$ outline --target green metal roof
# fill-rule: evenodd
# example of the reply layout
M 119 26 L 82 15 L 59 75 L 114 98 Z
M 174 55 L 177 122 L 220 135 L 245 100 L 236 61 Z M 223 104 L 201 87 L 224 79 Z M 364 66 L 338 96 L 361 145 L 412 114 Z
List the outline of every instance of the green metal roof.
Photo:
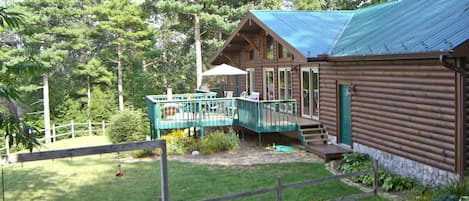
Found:
M 377 5 L 362 9 L 356 10 L 353 17 L 336 44 L 331 51 L 329 55 L 336 56 L 380 55 L 392 54 L 416 53 L 446 51 L 450 50 L 469 39 L 469 0 L 400 0 Z
M 307 58 L 314 58 L 321 54 L 327 54 L 333 56 L 345 56 L 378 55 L 434 52 L 451 50 L 469 39 L 469 0 L 397 0 L 353 11 L 324 11 L 320 12 L 306 11 L 251 11 L 251 13 L 269 29 L 301 53 Z
M 321 12 L 295 11 L 251 11 L 251 13 L 265 25 L 266 25 L 268 29 L 284 40 L 306 57 L 315 57 L 320 54 L 328 54 L 335 40 L 336 40 L 342 32 L 346 24 L 352 16 L 354 12 L 344 11 L 335 11 L 329 12 L 325 11 Z

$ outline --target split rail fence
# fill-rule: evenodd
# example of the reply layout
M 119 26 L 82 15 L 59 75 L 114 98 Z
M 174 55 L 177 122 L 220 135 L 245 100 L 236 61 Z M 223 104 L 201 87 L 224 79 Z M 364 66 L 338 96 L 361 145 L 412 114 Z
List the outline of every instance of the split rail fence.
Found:
M 45 151 L 39 152 L 25 153 L 9 154 L 1 155 L 2 169 L 2 180 L 3 200 L 5 200 L 5 183 L 3 171 L 3 165 L 13 163 L 18 163 L 34 161 L 64 158 L 110 153 L 135 150 L 141 150 L 159 148 L 161 149 L 160 158 L 160 195 L 155 199 L 162 201 L 169 201 L 168 175 L 167 154 L 166 140 L 157 140 L 153 141 L 133 142 L 128 143 L 105 145 L 87 147 L 73 148 L 58 150 Z
M 329 177 L 310 180 L 286 184 L 282 184 L 280 177 L 277 177 L 276 184 L 274 187 L 265 188 L 228 195 L 212 198 L 201 200 L 204 201 L 223 201 L 230 200 L 257 195 L 276 192 L 276 201 L 282 201 L 282 190 L 286 189 L 295 188 L 312 185 L 318 184 L 331 181 L 336 180 L 373 173 L 373 190 L 370 192 L 365 192 L 363 193 L 350 195 L 332 199 L 330 199 L 335 201 L 344 200 L 353 200 L 373 196 L 377 196 L 378 186 L 378 162 L 376 159 L 373 163 L 373 167 L 367 170 L 360 171 L 344 174 L 331 176 Z
M 38 143 L 55 142 L 58 140 L 64 139 L 73 138 L 86 135 L 90 136 L 94 134 L 105 135 L 106 131 L 106 126 L 110 125 L 109 123 L 107 124 L 103 121 L 99 123 L 95 122 L 88 121 L 85 123 L 77 123 L 71 120 L 70 124 L 58 125 L 53 124 L 50 130 L 51 134 L 50 138 L 45 138 L 47 137 L 37 139 Z M 4 140 L 4 146 L 0 150 L 0 151 L 4 151 L 8 154 L 10 149 L 8 145 L 8 140 Z M 45 132 L 45 128 L 38 131 L 41 132 Z

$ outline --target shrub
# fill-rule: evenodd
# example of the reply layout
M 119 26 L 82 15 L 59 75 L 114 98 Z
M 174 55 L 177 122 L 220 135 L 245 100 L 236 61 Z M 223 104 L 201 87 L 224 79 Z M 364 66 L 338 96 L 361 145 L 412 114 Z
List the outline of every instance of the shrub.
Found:
M 441 195 L 431 200 L 432 201 L 457 201 L 459 200 L 457 196 L 451 195 Z
M 238 145 L 239 140 L 234 130 L 230 129 L 226 135 L 223 131 L 219 130 L 210 133 L 204 137 L 201 141 L 200 147 L 203 154 L 211 154 L 217 152 L 227 151 L 237 149 L 239 144 Z
M 152 150 L 136 150 L 132 152 L 132 156 L 136 158 L 141 158 L 146 157 L 154 155 L 153 154 Z
M 146 139 L 146 131 L 143 119 L 143 115 L 142 112 L 135 110 L 126 110 L 111 117 L 111 127 L 108 135 L 112 143 L 120 143 L 127 142 L 142 141 Z
M 453 195 L 457 197 L 457 198 L 461 198 L 463 196 L 468 196 L 469 194 L 469 180 L 467 179 L 465 179 L 461 181 L 454 181 L 449 183 L 442 191 L 444 194 Z
M 392 191 L 390 190 L 400 191 L 410 189 L 414 186 L 416 182 L 413 179 L 395 175 L 388 174 L 388 175 L 384 180 L 384 181 L 381 186 L 381 188 L 385 191 Z
M 416 183 L 413 179 L 395 175 L 390 174 L 390 173 L 383 169 L 379 169 L 378 174 L 378 183 L 384 191 L 400 191 L 412 188 Z M 339 165 L 339 169 L 345 173 L 349 173 L 354 172 L 365 170 L 372 168 L 372 163 L 368 155 L 360 153 L 354 153 L 350 154 L 345 154 Z M 358 183 L 362 183 L 369 186 L 373 185 L 374 178 L 373 174 L 368 174 L 352 177 L 351 180 Z
M 162 138 L 166 140 L 167 146 L 167 153 L 171 155 L 178 154 L 183 154 L 185 153 L 193 150 L 197 143 L 195 139 L 188 136 L 186 134 L 183 130 L 176 130 L 162 137 Z

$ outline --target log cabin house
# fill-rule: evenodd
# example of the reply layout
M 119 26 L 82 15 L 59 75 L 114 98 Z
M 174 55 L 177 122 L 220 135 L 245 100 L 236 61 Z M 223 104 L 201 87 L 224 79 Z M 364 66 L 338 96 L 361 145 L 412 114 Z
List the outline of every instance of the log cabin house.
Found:
M 469 59 L 469 0 L 432 1 L 410 0 L 397 0 L 352 11 L 250 11 L 237 28 L 209 62 L 212 65 L 226 63 L 248 71 L 246 77 L 241 80 L 241 88 L 249 92 L 260 92 L 262 100 L 285 99 L 296 99 L 299 117 L 318 121 L 326 131 L 332 143 L 348 147 L 357 152 L 367 153 L 389 169 L 400 174 L 413 176 L 425 184 L 442 184 L 450 180 L 457 179 L 469 169 L 468 97 L 469 80 L 466 72 Z M 235 81 L 231 79 L 228 89 L 235 90 Z

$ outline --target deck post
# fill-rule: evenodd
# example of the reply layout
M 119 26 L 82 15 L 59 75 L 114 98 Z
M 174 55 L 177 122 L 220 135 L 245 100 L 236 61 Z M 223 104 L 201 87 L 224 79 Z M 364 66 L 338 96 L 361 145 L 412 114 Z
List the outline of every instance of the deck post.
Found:
M 160 129 L 157 129 L 157 139 L 160 139 L 160 133 L 161 135 Z
M 259 131 L 258 136 L 258 142 L 259 146 L 263 147 L 262 146 L 262 139 L 261 135 L 262 135 Z
M 204 132 L 204 127 L 200 127 L 199 131 L 200 135 L 200 138 L 203 139 L 205 133 Z

